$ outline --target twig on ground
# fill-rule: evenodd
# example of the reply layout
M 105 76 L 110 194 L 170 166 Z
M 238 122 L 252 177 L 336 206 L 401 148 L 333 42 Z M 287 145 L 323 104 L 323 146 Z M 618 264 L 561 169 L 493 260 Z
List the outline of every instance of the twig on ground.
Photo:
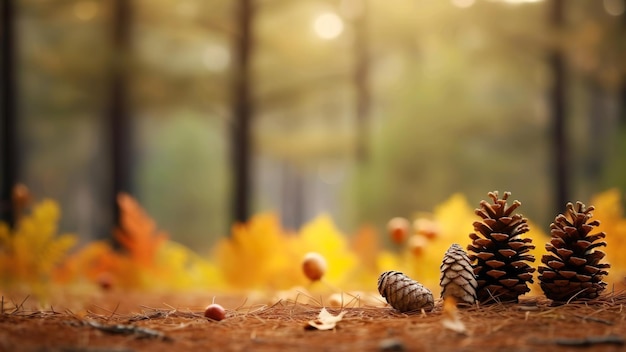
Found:
M 14 315 L 16 313 L 24 309 L 23 306 L 25 302 L 29 299 L 30 295 L 27 295 L 24 299 L 19 305 L 15 305 L 15 306 L 14 310 L 10 313 L 10 315 Z
M 110 315 L 106 320 L 109 321 L 116 313 L 119 307 L 120 303 L 119 301 L 118 301 L 116 306 L 114 310 L 112 311 Z
M 87 310 L 88 313 L 98 316 L 108 321 L 109 320 L 115 315 L 117 314 L 117 310 L 119 307 L 119 300 L 118 302 L 115 309 L 113 310 L 111 310 L 96 304 L 94 305 L 95 307 L 108 313 L 110 313 L 110 316 L 107 317 L 103 315 L 99 314 L 96 313 L 90 310 Z
M 602 344 L 624 345 L 625 341 L 624 338 L 618 335 L 607 335 L 605 336 L 590 336 L 582 338 L 560 338 L 548 340 L 533 340 L 532 342 L 536 344 L 552 344 L 564 346 L 580 347 L 591 346 Z
M 154 319 L 161 318 L 165 317 L 166 319 L 168 317 L 170 312 L 166 311 L 164 311 L 156 310 L 149 314 L 138 314 L 128 319 L 127 322 L 134 322 L 144 320 Z
M 566 304 L 570 304 L 574 299 L 575 301 L 575 298 L 584 292 L 588 290 L 586 287 L 585 289 L 584 289 L 580 291 L 575 294 L 570 298 L 568 300 L 566 303 Z
M 172 339 L 161 332 L 153 329 L 141 327 L 133 325 L 116 324 L 110 325 L 102 324 L 97 322 L 91 321 L 86 321 L 85 323 L 90 326 L 104 332 L 113 334 L 134 335 L 138 338 L 158 338 L 165 341 L 172 341 Z
M 580 319 L 589 321 L 601 323 L 607 325 L 613 325 L 615 324 L 611 321 L 605 319 L 597 318 L 589 316 L 585 316 L 577 314 L 574 314 L 574 317 L 580 318 Z

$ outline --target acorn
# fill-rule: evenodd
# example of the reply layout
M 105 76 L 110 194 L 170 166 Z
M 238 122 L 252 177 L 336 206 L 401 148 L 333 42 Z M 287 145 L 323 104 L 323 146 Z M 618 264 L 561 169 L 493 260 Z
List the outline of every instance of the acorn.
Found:
M 392 241 L 397 244 L 401 244 L 405 242 L 410 233 L 411 227 L 410 221 L 405 218 L 401 217 L 395 217 L 388 221 L 387 230 Z
M 325 273 L 327 269 L 327 265 L 326 261 L 324 257 L 318 253 L 314 252 L 308 252 L 304 257 L 302 264 L 302 269 L 306 277 L 312 281 L 317 281 L 321 279 Z
M 204 316 L 212 320 L 219 321 L 225 319 L 226 315 L 225 309 L 221 306 L 221 305 L 214 303 L 207 306 L 204 313 Z

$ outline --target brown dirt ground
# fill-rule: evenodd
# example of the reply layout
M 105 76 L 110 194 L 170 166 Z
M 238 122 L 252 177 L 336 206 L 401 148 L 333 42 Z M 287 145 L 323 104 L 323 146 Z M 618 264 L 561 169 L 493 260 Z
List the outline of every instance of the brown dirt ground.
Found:
M 517 304 L 498 304 L 458 309 L 457 315 L 466 328 L 465 333 L 459 333 L 444 327 L 442 323 L 448 316 L 439 301 L 433 313 L 401 314 L 390 308 L 344 307 L 345 314 L 334 330 L 322 331 L 305 329 L 307 322 L 316 318 L 322 305 L 282 301 L 270 306 L 249 304 L 239 296 L 220 296 L 215 299 L 227 309 L 227 318 L 218 322 L 204 318 L 203 309 L 213 298 L 209 295 L 166 295 L 131 293 L 112 293 L 95 297 L 92 302 L 76 301 L 72 298 L 65 298 L 75 305 L 83 305 L 87 309 L 75 311 L 59 306 L 46 309 L 34 309 L 28 306 L 29 300 L 25 297 L 21 300 L 3 297 L 0 318 L 0 351 L 197 351 L 201 350 L 242 351 L 310 350 L 321 351 L 556 351 L 574 350 L 616 351 L 625 349 L 626 329 L 626 293 L 610 294 L 591 302 L 578 302 L 554 307 L 544 298 L 526 298 Z M 337 314 L 342 308 L 329 308 L 330 313 Z

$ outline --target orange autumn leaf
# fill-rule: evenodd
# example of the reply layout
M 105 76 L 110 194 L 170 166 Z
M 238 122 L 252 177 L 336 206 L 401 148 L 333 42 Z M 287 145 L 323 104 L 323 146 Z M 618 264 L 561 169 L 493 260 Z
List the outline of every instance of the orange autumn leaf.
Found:
M 56 282 L 65 284 L 84 279 L 91 283 L 102 285 L 105 278 L 108 282 L 106 283 L 115 287 L 121 287 L 130 288 L 139 286 L 139 274 L 128 258 L 119 254 L 105 241 L 95 241 L 90 243 L 77 252 L 70 256 L 64 263 L 55 273 L 55 278 Z
M 146 213 L 136 200 L 126 193 L 120 193 L 117 198 L 120 209 L 120 222 L 121 226 L 115 229 L 114 234 L 115 239 L 127 250 L 132 260 L 142 267 L 153 267 L 155 263 L 156 253 L 168 238 L 167 234 L 157 230 L 155 222 Z

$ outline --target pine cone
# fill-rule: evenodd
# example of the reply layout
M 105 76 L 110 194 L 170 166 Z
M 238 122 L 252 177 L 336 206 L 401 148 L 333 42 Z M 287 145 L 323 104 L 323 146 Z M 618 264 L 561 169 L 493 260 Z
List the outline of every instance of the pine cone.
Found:
M 461 246 L 457 244 L 453 244 L 446 252 L 443 258 L 440 268 L 441 273 L 440 280 L 440 285 L 442 289 L 441 298 L 453 297 L 459 302 L 464 302 L 472 304 L 476 301 L 476 293 L 477 283 L 470 260 Z
M 431 291 L 416 281 L 411 279 L 403 273 L 395 271 L 388 271 L 381 274 L 378 280 L 378 289 L 380 293 L 392 307 L 401 312 L 418 311 L 422 309 L 429 311 L 433 309 L 434 305 L 434 300 Z
M 493 205 L 484 200 L 480 202 L 481 207 L 474 212 L 484 220 L 473 223 L 475 233 L 471 233 L 470 237 L 473 241 L 467 248 L 470 253 L 469 258 L 472 262 L 478 285 L 477 292 L 477 298 L 482 302 L 509 301 L 517 301 L 520 295 L 530 291 L 526 283 L 533 282 L 532 274 L 535 270 L 526 261 L 534 262 L 535 257 L 527 252 L 535 248 L 530 238 L 521 238 L 521 235 L 529 230 L 526 218 L 519 214 L 511 214 L 522 204 L 516 200 L 511 206 L 507 206 L 507 202 L 510 192 L 505 192 L 501 200 L 498 196 L 498 191 L 487 193 L 493 201 Z
M 609 273 L 605 269 L 609 268 L 610 264 L 599 264 L 600 260 L 605 257 L 605 253 L 595 248 L 607 245 L 604 241 L 596 242 L 606 236 L 604 232 L 590 234 L 600 223 L 596 220 L 587 223 L 592 217 L 593 206 L 587 207 L 581 202 L 577 202 L 575 206 L 571 203 L 567 204 L 566 215 L 560 214 L 555 218 L 555 222 L 550 225 L 551 233 L 551 241 L 545 245 L 549 254 L 542 257 L 542 263 L 548 265 L 538 267 L 540 285 L 547 298 L 551 299 L 557 302 L 566 302 L 573 298 L 580 299 L 589 299 L 596 298 L 608 285 L 601 279 Z

